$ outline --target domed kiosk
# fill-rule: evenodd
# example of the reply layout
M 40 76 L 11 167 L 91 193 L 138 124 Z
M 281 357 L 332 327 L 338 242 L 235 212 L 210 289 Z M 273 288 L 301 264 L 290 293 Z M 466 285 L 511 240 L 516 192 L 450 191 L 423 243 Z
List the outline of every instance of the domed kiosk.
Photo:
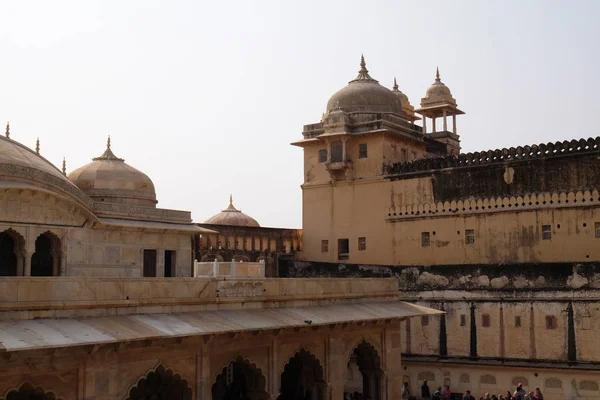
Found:
M 243 213 L 239 210 L 234 207 L 232 200 L 232 196 L 230 194 L 229 206 L 223 210 L 219 213 L 211 217 L 204 222 L 205 224 L 220 225 L 234 226 L 247 227 L 260 227 L 259 223 L 253 218 Z
M 126 163 L 123 159 L 116 156 L 111 149 L 111 142 L 109 136 L 106 150 L 102 155 L 93 159 L 93 161 L 73 171 L 68 175 L 68 179 L 93 199 L 97 201 L 135 206 L 156 207 L 157 202 L 154 184 L 147 175 Z
M 368 113 L 388 113 L 402 115 L 402 108 L 401 99 L 389 89 L 379 84 L 379 82 L 370 76 L 365 63 L 364 56 L 361 56 L 360 69 L 357 77 L 348 83 L 348 85 L 337 92 L 330 98 L 327 104 L 327 113 L 339 109 L 349 113 L 365 112 Z

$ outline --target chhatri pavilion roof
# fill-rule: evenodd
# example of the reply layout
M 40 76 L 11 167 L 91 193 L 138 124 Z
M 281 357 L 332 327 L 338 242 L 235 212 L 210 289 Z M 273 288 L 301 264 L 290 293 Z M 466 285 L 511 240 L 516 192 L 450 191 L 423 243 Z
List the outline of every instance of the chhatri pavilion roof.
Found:
M 233 226 L 256 227 L 260 227 L 259 223 L 253 218 L 243 213 L 239 210 L 234 207 L 232 200 L 232 196 L 230 194 L 230 199 L 229 206 L 225 209 L 219 213 L 211 217 L 204 222 L 205 224 L 224 225 Z

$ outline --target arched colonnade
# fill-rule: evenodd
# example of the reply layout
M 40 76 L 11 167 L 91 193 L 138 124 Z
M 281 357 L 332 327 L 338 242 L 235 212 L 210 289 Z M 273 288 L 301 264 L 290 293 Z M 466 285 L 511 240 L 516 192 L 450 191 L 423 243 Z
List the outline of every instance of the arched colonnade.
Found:
M 0 276 L 60 276 L 61 262 L 63 258 L 62 244 L 61 240 L 55 233 L 48 231 L 39 234 L 32 245 L 27 246 L 25 238 L 18 232 L 12 229 L 8 229 L 0 232 Z

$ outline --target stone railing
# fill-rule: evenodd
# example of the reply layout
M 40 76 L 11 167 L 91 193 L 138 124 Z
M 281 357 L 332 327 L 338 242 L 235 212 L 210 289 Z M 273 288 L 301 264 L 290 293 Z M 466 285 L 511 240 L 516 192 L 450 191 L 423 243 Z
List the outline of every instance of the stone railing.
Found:
M 265 277 L 265 264 L 264 260 L 257 262 L 243 262 L 239 261 L 223 262 L 219 262 L 216 260 L 213 262 L 199 262 L 195 260 L 194 263 L 194 277 L 200 277 L 204 278 L 209 277 L 242 277 L 246 278 L 250 277 L 263 278 Z
M 600 194 L 598 190 L 589 191 L 531 194 L 522 196 L 487 198 L 429 203 L 415 204 L 390 207 L 387 214 L 387 219 L 390 220 L 463 214 L 476 214 L 508 211 L 513 210 L 524 211 L 542 208 L 577 207 L 600 204 Z
M 120 204 L 95 202 L 93 209 L 94 212 L 102 216 L 114 216 L 141 217 L 154 220 L 174 222 L 185 223 L 190 223 L 192 220 L 190 211 L 175 210 Z
M 454 156 L 441 157 L 417 160 L 409 162 L 395 163 L 386 167 L 386 175 L 390 176 L 413 172 L 417 172 L 478 165 L 504 162 L 545 158 L 577 153 L 595 152 L 600 150 L 600 137 L 593 138 L 567 141 L 527 146 L 523 146 L 477 152 L 460 154 L 458 157 Z

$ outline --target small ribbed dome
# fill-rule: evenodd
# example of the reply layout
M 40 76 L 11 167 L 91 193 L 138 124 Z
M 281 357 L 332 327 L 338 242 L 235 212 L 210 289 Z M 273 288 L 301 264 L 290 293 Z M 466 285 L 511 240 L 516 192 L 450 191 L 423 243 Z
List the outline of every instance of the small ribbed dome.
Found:
M 96 201 L 103 202 L 138 206 L 155 207 L 157 203 L 154 184 L 146 174 L 125 163 L 123 159 L 116 157 L 112 151 L 109 137 L 106 150 L 101 156 L 94 158 L 92 162 L 71 172 L 68 176 L 69 180 Z
M 348 85 L 334 94 L 329 100 L 327 104 L 327 112 L 339 109 L 349 113 L 357 112 L 402 114 L 402 108 L 400 99 L 392 91 L 385 87 L 380 85 L 377 80 L 370 77 L 363 57 L 361 55 L 361 68 L 356 79 L 350 81 Z
M 238 210 L 233 206 L 232 199 L 231 195 L 229 205 L 226 209 L 215 215 L 206 220 L 204 223 L 209 224 L 220 225 L 237 226 L 260 227 L 259 223 L 254 219 Z
M 439 73 L 439 69 L 437 69 L 435 82 L 427 89 L 425 97 L 421 99 L 421 107 L 427 107 L 431 106 L 444 104 L 448 104 L 452 105 L 456 107 L 456 100 L 452 96 L 450 89 L 443 83 L 441 81 Z
M 400 96 L 402 109 L 406 115 L 413 119 L 414 119 L 414 107 L 411 105 L 407 95 L 400 91 L 396 81 L 396 78 L 394 78 L 394 84 L 392 92 L 399 97 Z

